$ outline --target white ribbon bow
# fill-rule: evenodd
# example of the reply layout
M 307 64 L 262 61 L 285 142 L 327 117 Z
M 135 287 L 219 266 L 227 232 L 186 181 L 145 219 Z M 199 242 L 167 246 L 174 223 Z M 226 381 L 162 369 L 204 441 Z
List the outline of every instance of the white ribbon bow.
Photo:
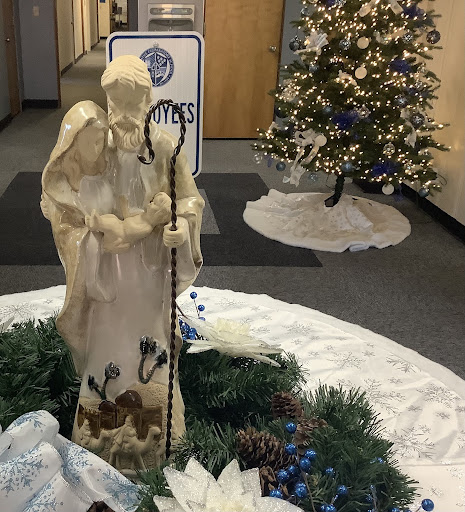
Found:
M 296 186 L 299 185 L 301 176 L 306 172 L 306 169 L 301 165 L 310 163 L 314 159 L 318 152 L 320 147 L 325 145 L 327 141 L 326 137 L 322 134 L 316 132 L 312 129 L 304 131 L 297 131 L 295 134 L 295 143 L 299 146 L 296 157 L 290 169 L 290 176 L 286 176 L 282 179 L 284 183 L 290 183 Z M 307 157 L 301 161 L 300 160 L 304 153 L 305 149 L 308 145 L 313 145 L 312 149 Z
M 405 143 L 409 145 L 413 148 L 415 146 L 417 139 L 417 134 L 416 130 L 412 124 L 409 120 L 409 116 L 410 116 L 409 112 L 406 108 L 401 111 L 400 117 L 405 120 L 405 124 L 411 128 L 411 132 L 405 137 Z
M 328 44 L 327 34 L 322 32 L 312 31 L 305 41 L 305 45 L 306 45 L 305 49 L 297 50 L 293 53 L 298 54 L 308 52 L 314 52 L 318 55 L 322 54 L 321 53 L 321 48 Z
M 359 9 L 358 13 L 360 17 L 363 17 L 369 14 L 373 8 L 376 4 L 376 0 L 371 0 L 371 1 L 365 4 Z M 395 14 L 399 14 L 403 12 L 403 10 L 397 0 L 389 0 L 390 7 Z
M 340 70 L 339 69 L 339 73 L 338 80 L 344 81 L 342 80 L 348 80 L 350 84 L 357 85 L 357 83 L 353 76 Z

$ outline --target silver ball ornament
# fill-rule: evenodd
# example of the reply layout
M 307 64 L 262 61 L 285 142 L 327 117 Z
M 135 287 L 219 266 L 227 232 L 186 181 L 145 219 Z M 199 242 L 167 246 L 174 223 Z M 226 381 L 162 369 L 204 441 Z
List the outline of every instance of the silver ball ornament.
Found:
M 336 0 L 335 2 L 335 6 L 340 7 L 344 6 L 347 0 Z
M 339 47 L 343 50 L 345 51 L 349 49 L 351 45 L 351 44 L 350 40 L 346 39 L 342 39 L 339 43 Z
M 390 142 L 383 146 L 383 154 L 385 154 L 387 156 L 392 156 L 395 152 L 395 145 Z
M 418 195 L 422 198 L 423 198 L 427 197 L 430 193 L 429 189 L 425 187 L 421 187 L 418 192 Z
M 416 129 L 422 126 L 423 125 L 425 121 L 425 117 L 420 113 L 415 113 L 410 117 L 410 121 L 414 128 Z
M 253 157 L 254 162 L 258 165 L 262 163 L 263 159 L 263 155 L 260 153 L 255 153 Z
M 356 110 L 359 116 L 359 118 L 364 119 L 366 119 L 370 114 L 371 113 L 369 109 L 364 105 L 361 105 L 363 106 L 357 108 Z
M 409 43 L 413 41 L 414 37 L 414 36 L 412 32 L 406 32 L 402 37 L 402 39 L 405 43 Z
M 286 168 L 286 166 L 285 162 L 281 161 L 276 164 L 276 169 L 280 172 L 284 171 Z
M 427 33 L 426 38 L 427 42 L 431 44 L 435 44 L 438 43 L 441 37 L 441 36 L 439 32 L 440 31 L 434 30 Z
M 399 106 L 401 107 L 405 107 L 408 103 L 408 101 L 406 97 L 401 95 L 399 95 L 394 98 L 394 102 Z
M 289 42 L 289 49 L 292 51 L 296 51 L 300 49 L 301 47 L 301 43 L 300 39 L 296 36 Z
M 315 72 L 319 69 L 317 65 L 315 64 L 310 64 L 308 68 L 310 73 L 314 73 Z
M 414 87 L 419 91 L 423 90 L 425 86 L 424 82 L 420 80 L 416 80 L 418 81 L 415 81 Z
M 316 9 L 314 6 L 305 6 L 301 9 L 300 13 L 302 17 L 308 17 L 312 16 Z
M 353 169 L 353 165 L 351 162 L 347 162 L 342 163 L 341 167 L 341 171 L 344 173 L 350 173 Z

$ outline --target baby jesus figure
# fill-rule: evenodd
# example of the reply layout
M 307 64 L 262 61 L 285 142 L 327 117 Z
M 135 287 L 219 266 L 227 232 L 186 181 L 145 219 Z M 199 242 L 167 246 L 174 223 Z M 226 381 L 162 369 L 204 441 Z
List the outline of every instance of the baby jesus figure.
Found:
M 86 215 L 85 222 L 88 228 L 92 231 L 98 231 L 104 233 L 103 242 L 104 251 L 116 254 L 125 251 L 138 240 L 142 239 L 148 236 L 157 225 L 165 225 L 169 222 L 171 215 L 171 200 L 167 194 L 163 192 L 159 192 L 148 205 L 146 211 L 132 216 L 127 217 L 123 220 L 112 214 L 99 215 L 94 209 L 90 215 Z

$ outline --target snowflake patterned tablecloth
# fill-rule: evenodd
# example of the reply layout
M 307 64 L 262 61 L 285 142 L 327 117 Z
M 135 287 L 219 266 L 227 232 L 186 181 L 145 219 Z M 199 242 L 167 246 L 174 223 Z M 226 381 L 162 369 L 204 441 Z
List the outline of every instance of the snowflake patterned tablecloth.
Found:
M 204 317 L 213 322 L 218 318 L 225 318 L 249 324 L 253 335 L 271 343 L 279 344 L 285 351 L 295 352 L 309 371 L 308 387 L 313 389 L 320 383 L 350 387 L 359 387 L 366 391 L 369 400 L 382 417 L 387 436 L 394 442 L 401 467 L 422 485 L 422 498 L 429 497 L 435 501 L 437 511 L 452 512 L 465 510 L 465 390 L 464 381 L 447 369 L 384 337 L 360 327 L 298 305 L 281 302 L 264 295 L 252 295 L 236 292 L 206 288 L 195 288 L 198 294 L 198 301 L 206 306 Z M 44 318 L 57 312 L 63 303 L 65 286 L 0 297 L 0 323 L 13 315 L 17 322 L 30 318 Z M 187 290 L 179 300 L 181 307 L 188 315 L 194 313 L 194 306 Z

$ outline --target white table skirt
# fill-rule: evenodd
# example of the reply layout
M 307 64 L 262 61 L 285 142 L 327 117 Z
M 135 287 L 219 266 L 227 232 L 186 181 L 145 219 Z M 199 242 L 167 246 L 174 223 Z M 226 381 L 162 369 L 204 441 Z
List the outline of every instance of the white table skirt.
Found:
M 211 322 L 220 317 L 250 324 L 253 335 L 281 346 L 285 351 L 294 352 L 309 371 L 308 388 L 313 390 L 321 383 L 361 388 L 366 391 L 367 397 L 383 420 L 386 436 L 394 442 L 401 468 L 421 484 L 421 498 L 432 498 L 436 505 L 435 511 L 452 512 L 465 510 L 465 382 L 449 370 L 386 338 L 363 328 L 299 305 L 283 303 L 264 295 L 253 295 L 204 287 L 195 289 L 198 294 L 197 304 L 205 304 L 206 309 L 203 315 Z M 13 315 L 16 321 L 48 317 L 60 309 L 64 298 L 65 286 L 0 297 L 0 322 Z M 182 309 L 188 314 L 194 314 L 194 305 L 188 294 L 192 287 L 179 300 Z
M 411 229 L 408 219 L 396 209 L 390 206 L 364 198 L 343 194 L 338 204 L 333 207 L 326 207 L 323 201 L 329 197 L 329 193 L 293 193 L 287 194 L 271 189 L 268 194 L 255 201 L 248 201 L 242 217 L 247 225 L 267 238 L 292 246 L 330 252 L 357 251 L 365 250 L 370 247 L 383 248 L 398 244 L 410 235 Z

